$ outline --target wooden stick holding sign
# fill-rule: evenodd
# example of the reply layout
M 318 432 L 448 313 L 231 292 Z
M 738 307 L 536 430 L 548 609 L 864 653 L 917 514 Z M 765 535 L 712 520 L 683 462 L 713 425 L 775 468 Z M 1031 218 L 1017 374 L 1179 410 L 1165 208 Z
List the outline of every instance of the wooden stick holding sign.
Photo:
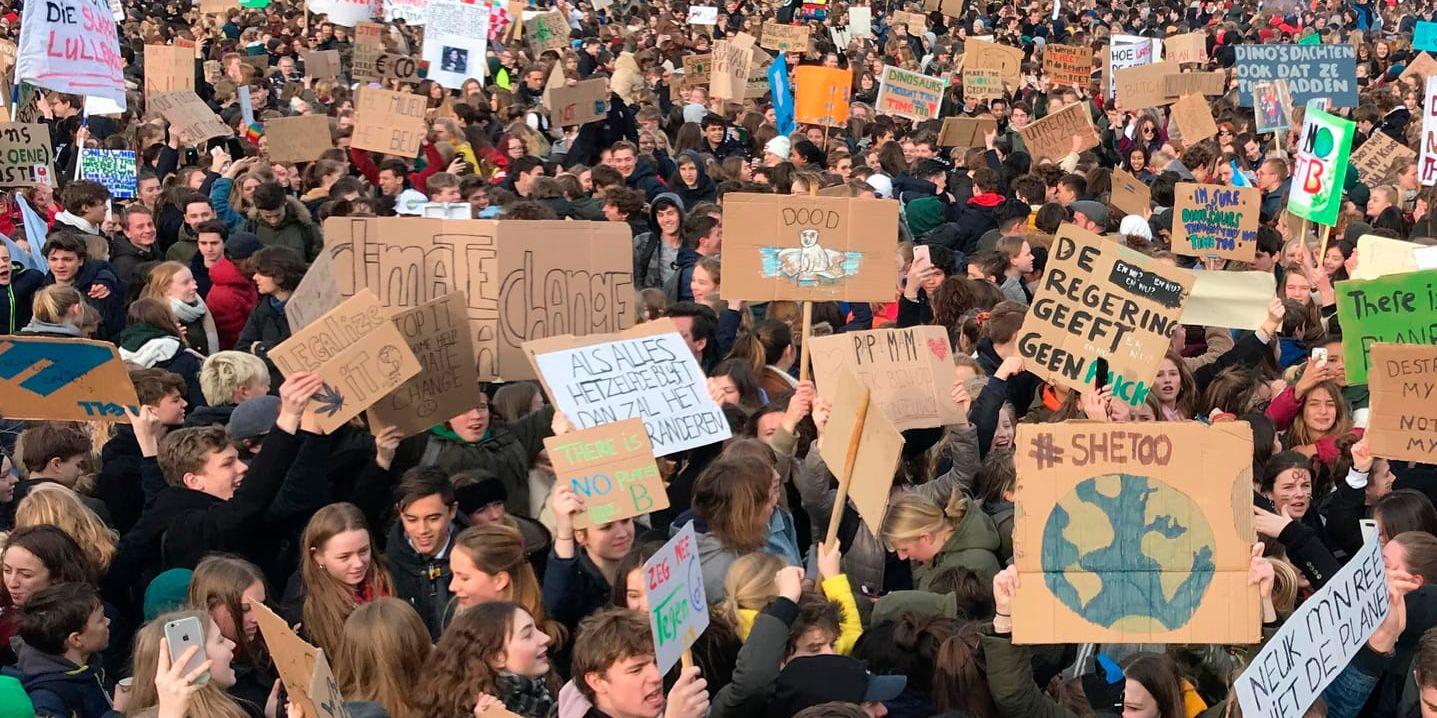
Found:
M 812 332 L 812 302 L 804 301 L 802 305 L 802 321 L 800 351 L 799 381 L 807 381 L 810 377 L 810 340 Z
M 837 440 L 843 440 L 842 461 L 836 466 L 839 470 L 839 485 L 831 511 L 825 545 L 832 546 L 837 537 L 838 530 L 846 503 L 871 400 L 871 391 L 861 379 L 849 369 L 845 368 L 840 374 L 840 386 L 829 422 L 820 438 L 820 451 L 832 469 L 834 465 L 829 458 L 830 454 L 837 456 Z M 824 451 L 825 439 L 832 439 L 833 451 Z

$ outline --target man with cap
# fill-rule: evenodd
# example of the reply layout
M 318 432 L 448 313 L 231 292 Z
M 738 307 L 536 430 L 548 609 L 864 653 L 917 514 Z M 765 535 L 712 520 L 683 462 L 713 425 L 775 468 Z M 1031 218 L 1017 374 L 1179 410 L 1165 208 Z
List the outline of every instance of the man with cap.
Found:
M 247 232 L 237 232 L 224 240 L 221 256 L 208 269 L 210 288 L 205 300 L 216 325 L 220 350 L 232 349 L 259 299 L 257 289 L 252 280 L 253 273 L 249 260 L 262 246 L 257 235 Z
M 231 441 L 240 451 L 240 458 L 247 461 L 252 460 L 259 450 L 264 438 L 274 429 L 281 410 L 281 401 L 279 397 L 268 395 L 263 395 L 246 400 L 232 410 L 226 431 Z
M 881 718 L 888 714 L 883 702 L 897 698 L 906 686 L 907 676 L 877 676 L 869 673 L 860 660 L 840 655 L 817 655 L 799 658 L 789 663 L 779 675 L 767 714 L 771 718 L 789 718 L 808 707 L 830 702 L 854 703 L 860 705 L 871 718 Z
M 1107 207 L 1102 203 L 1092 200 L 1079 200 L 1071 203 L 1070 208 L 1073 214 L 1073 223 L 1081 228 L 1099 235 L 1107 234 L 1109 215 Z

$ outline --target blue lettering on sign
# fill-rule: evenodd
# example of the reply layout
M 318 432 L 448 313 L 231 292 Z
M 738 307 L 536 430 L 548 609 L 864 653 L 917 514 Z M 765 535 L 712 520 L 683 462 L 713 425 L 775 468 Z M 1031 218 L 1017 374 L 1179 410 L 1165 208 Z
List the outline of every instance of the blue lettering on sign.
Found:
M 27 370 L 44 362 L 48 363 L 18 386 L 41 396 L 49 396 L 109 361 L 114 354 L 105 347 L 86 344 L 65 344 L 50 342 L 29 342 L 10 338 L 8 348 L 0 354 L 0 378 L 11 380 Z

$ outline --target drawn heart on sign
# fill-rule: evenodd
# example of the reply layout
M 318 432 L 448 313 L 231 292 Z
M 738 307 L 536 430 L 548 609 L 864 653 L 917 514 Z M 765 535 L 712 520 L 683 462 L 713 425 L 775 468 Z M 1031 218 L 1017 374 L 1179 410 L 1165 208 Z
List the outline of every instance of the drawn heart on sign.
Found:
M 948 354 L 949 348 L 947 341 L 942 339 L 928 339 L 927 344 L 929 349 L 937 358 L 941 360 L 946 358 Z

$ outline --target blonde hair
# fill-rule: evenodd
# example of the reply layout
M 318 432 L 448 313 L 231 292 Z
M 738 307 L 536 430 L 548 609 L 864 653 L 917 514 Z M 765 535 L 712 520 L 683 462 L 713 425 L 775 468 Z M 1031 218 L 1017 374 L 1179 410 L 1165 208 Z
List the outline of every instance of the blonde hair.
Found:
M 43 482 L 34 485 L 17 507 L 15 517 L 15 528 L 48 524 L 56 527 L 72 537 L 87 553 L 101 575 L 106 572 L 117 553 L 118 534 L 107 526 L 94 511 L 84 504 L 77 492 L 60 484 L 49 482 Z
M 84 302 L 80 294 L 74 287 L 69 285 L 53 284 L 42 289 L 34 295 L 32 309 L 33 317 L 43 322 L 54 324 L 75 323 L 69 321 L 69 315 L 76 306 L 83 306 Z
M 223 605 L 229 612 L 235 628 L 236 659 L 261 667 L 269 664 L 262 639 L 250 640 L 243 629 L 243 594 L 251 585 L 258 583 L 265 587 L 268 598 L 268 591 L 263 574 L 253 563 L 240 557 L 222 554 L 212 554 L 202 559 L 193 571 L 188 594 L 188 602 L 191 607 L 211 612 Z
M 1279 615 L 1285 616 L 1289 614 L 1295 609 L 1299 584 L 1299 578 L 1296 569 L 1287 561 L 1280 558 L 1268 558 L 1274 570 L 1274 580 L 1272 600 L 1276 611 Z
M 489 575 L 508 574 L 509 581 L 501 600 L 511 601 L 528 611 L 538 626 L 555 641 L 555 646 L 563 642 L 565 631 L 561 625 L 549 619 L 543 608 L 539 583 L 527 558 L 522 536 L 517 527 L 501 523 L 493 523 L 468 527 L 456 536 L 453 551 L 462 551 L 479 570 Z
M 346 620 L 357 607 L 353 589 L 328 573 L 316 556 L 329 540 L 343 532 L 363 530 L 370 545 L 370 563 L 363 582 L 378 595 L 394 595 L 394 587 L 362 513 L 357 507 L 349 503 L 335 503 L 323 507 L 310 519 L 303 532 L 301 540 L 303 551 L 301 575 L 305 595 L 302 610 L 303 626 L 308 635 L 318 647 L 333 656 L 340 644 Z
M 718 610 L 733 626 L 741 625 L 739 614 L 740 609 L 760 610 L 776 595 L 775 574 L 787 565 L 781 557 L 764 552 L 757 552 L 742 555 L 731 564 L 724 580 L 724 595 Z
M 199 378 L 201 389 L 207 404 L 214 406 L 232 404 L 235 391 L 242 387 L 250 386 L 260 381 L 267 383 L 271 381 L 268 369 L 263 360 L 249 353 L 231 350 L 218 352 L 206 358 L 201 367 Z
M 166 292 L 174 277 L 184 271 L 189 271 L 189 267 L 177 261 L 166 261 L 160 263 L 151 269 L 146 282 L 138 298 L 153 298 L 165 301 L 167 306 L 169 297 Z
M 342 639 L 332 661 L 336 681 L 342 694 L 350 701 L 371 701 L 383 707 L 391 718 L 415 718 L 419 715 L 410 702 L 414 686 L 418 684 L 425 664 L 433 650 L 428 631 L 421 618 L 409 604 L 398 598 L 383 597 L 356 609 L 345 622 Z
M 879 535 L 890 549 L 897 543 L 915 540 L 926 534 L 937 538 L 946 531 L 950 531 L 963 520 L 968 506 L 961 492 L 955 492 L 946 506 L 941 507 L 933 500 L 912 492 L 904 492 L 891 499 Z
M 155 686 L 160 646 L 166 623 L 192 617 L 199 620 L 207 632 L 215 627 L 213 619 L 206 612 L 191 610 L 164 614 L 145 625 L 136 636 L 132 660 L 134 680 L 129 704 L 125 712 L 125 716 L 152 715 L 159 701 Z M 187 714 L 209 718 L 248 718 L 248 714 L 215 681 L 209 681 L 198 689 L 190 698 L 190 708 Z

